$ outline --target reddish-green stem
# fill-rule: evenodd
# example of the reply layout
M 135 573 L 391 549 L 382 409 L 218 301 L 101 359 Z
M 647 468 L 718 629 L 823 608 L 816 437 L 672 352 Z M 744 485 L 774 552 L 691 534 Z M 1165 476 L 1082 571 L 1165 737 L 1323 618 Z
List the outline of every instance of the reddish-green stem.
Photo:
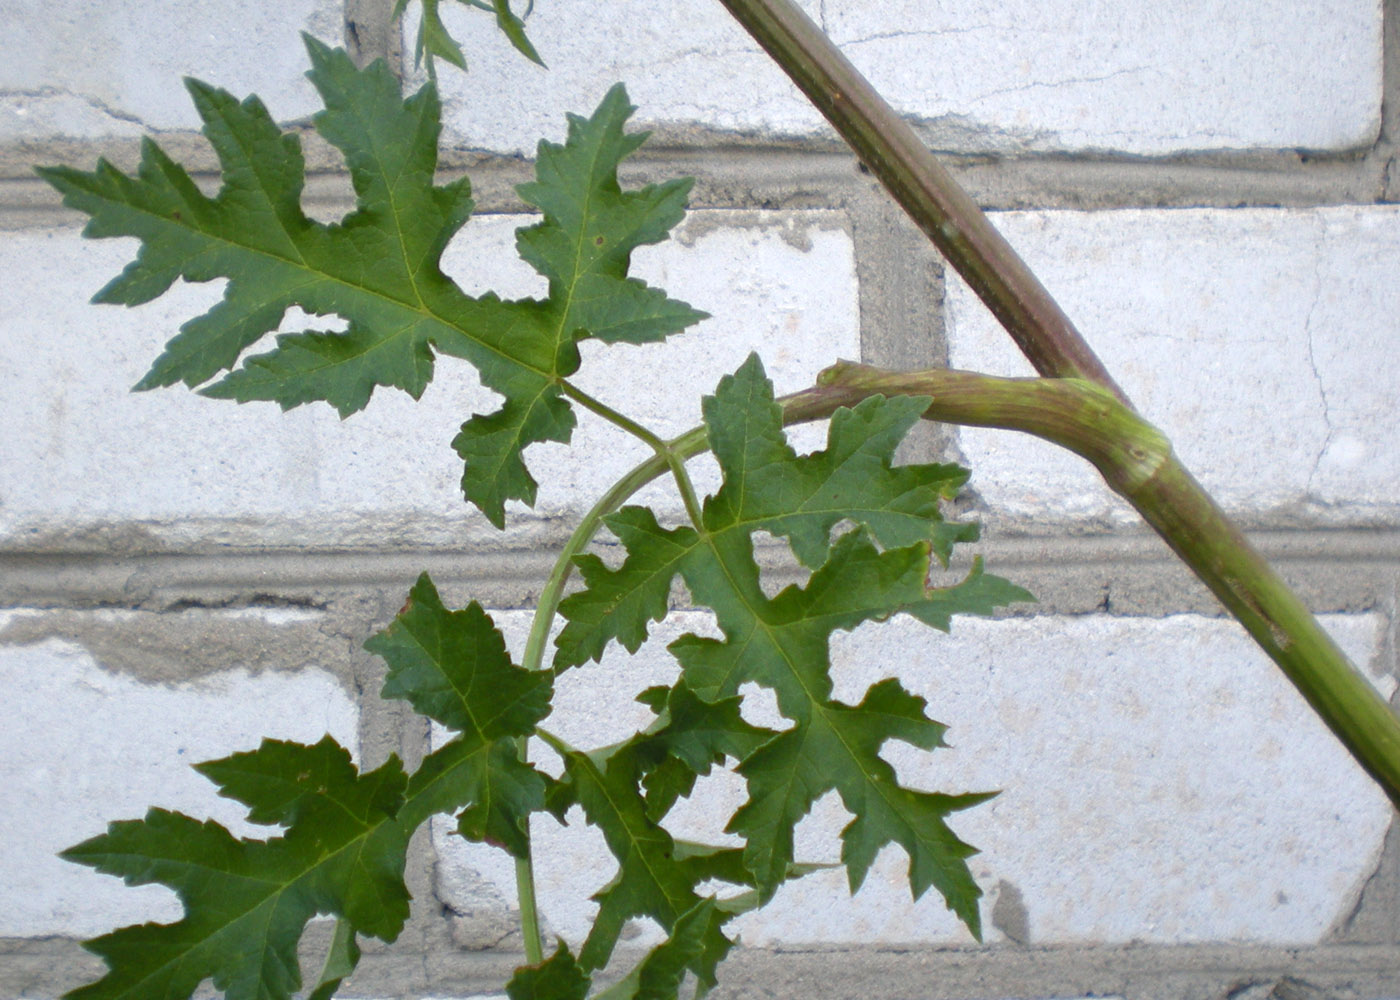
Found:
M 1050 378 L 1087 380 L 1120 405 L 1119 424 L 1132 415 L 1130 403 L 1067 317 L 978 208 L 906 124 L 792 0 L 720 0 L 806 94 L 998 318 L 1039 373 Z M 1400 806 L 1400 721 L 1325 634 L 1311 614 L 1247 541 L 1153 431 L 1153 439 L 1163 446 L 1161 462 L 1139 482 L 1142 466 L 1132 453 L 1132 433 L 1097 457 L 1075 447 L 1090 459 L 1219 598 L 1282 669 L 1363 767 L 1379 782 L 1393 802 Z M 1002 414 L 938 418 L 994 426 L 1012 426 Z M 886 377 L 847 371 L 825 387 L 834 391 L 839 381 L 868 382 Z M 1057 390 L 1035 390 L 1049 407 Z M 1019 422 L 1031 424 L 1048 418 L 1025 412 Z
M 1100 384 L 1127 401 L 1093 351 L 1018 255 L 913 131 L 800 8 L 788 0 L 720 0 L 816 106 L 997 317 L 1041 375 L 1084 378 Z

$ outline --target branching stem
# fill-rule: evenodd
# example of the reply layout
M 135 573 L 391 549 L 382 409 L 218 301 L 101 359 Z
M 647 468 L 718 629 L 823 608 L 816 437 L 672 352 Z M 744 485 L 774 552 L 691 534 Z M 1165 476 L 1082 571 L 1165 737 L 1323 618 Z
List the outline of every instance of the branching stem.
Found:
M 568 383 L 563 383 L 567 396 L 650 445 L 656 453 L 623 476 L 588 511 L 567 540 L 547 578 L 538 600 L 521 664 L 527 670 L 543 670 L 546 643 L 576 558 L 590 544 L 606 517 L 649 482 L 671 471 L 691 519 L 700 526 L 700 506 L 684 462 L 705 448 L 706 436 L 703 428 L 696 428 L 669 442 Z M 527 963 L 537 964 L 545 959 L 538 918 L 537 896 L 529 838 L 525 858 L 516 858 L 516 885 Z M 520 751 L 523 760 L 526 748 L 521 740 Z
M 1042 376 L 1086 378 L 1106 388 L 1126 403 L 1127 399 L 1074 325 L 1006 240 L 908 125 L 793 0 L 720 0 L 799 87 L 995 315 Z
M 1400 719 L 1349 662 L 1288 587 L 1238 532 L 1174 456 L 1167 438 L 1103 386 L 1080 378 L 1011 379 L 946 369 L 907 373 L 842 362 L 824 371 L 813 388 L 779 399 L 785 425 L 820 420 L 871 395 L 919 395 L 933 398 L 923 417 L 940 422 L 1016 430 L 1049 440 L 1091 461 L 1114 490 L 1126 498 L 1235 615 L 1395 803 L 1400 806 Z M 699 426 L 668 442 L 655 439 L 656 454 L 627 472 L 586 514 L 564 546 L 542 592 L 526 648 L 524 667 L 542 670 L 544 647 L 576 556 L 590 544 L 606 517 L 646 484 L 670 471 L 685 485 L 684 462 L 707 448 L 706 430 Z M 535 963 L 543 958 L 535 912 L 535 890 L 527 861 L 518 866 L 522 921 L 527 919 L 527 953 Z M 558 751 L 563 742 L 539 729 L 540 737 Z M 540 954 L 528 951 L 531 925 Z M 692 491 L 688 508 L 699 506 Z
M 663 460 L 672 473 L 688 514 L 697 529 L 701 529 L 701 510 L 694 488 L 684 467 L 684 460 L 675 454 L 671 445 L 645 427 L 565 381 L 561 383 L 564 393 L 591 411 L 648 444 Z
M 1118 400 L 1128 414 L 1132 406 L 1082 336 L 1021 259 L 913 131 L 793 0 L 720 0 L 802 90 L 995 315 L 1038 372 L 1047 378 L 1088 380 Z M 1100 461 L 1084 452 L 1216 595 L 1278 665 L 1394 803 L 1400 807 L 1400 721 L 1318 625 L 1311 614 L 1167 448 L 1162 464 L 1148 471 L 1134 462 Z M 944 417 L 959 422 L 1008 427 L 1012 422 Z M 1136 485 L 1127 480 L 1145 471 L 1149 473 Z
M 824 417 L 873 393 L 933 396 L 926 419 L 1023 431 L 1059 444 L 1093 462 L 1109 485 L 1132 505 L 1235 616 L 1395 804 L 1400 807 L 1400 720 L 1369 682 L 1351 664 L 1304 605 L 1177 460 L 1164 436 L 1102 387 L 1080 379 L 1009 379 L 944 369 L 908 373 L 892 372 L 844 362 L 823 372 L 817 387 L 784 399 L 786 418 L 792 422 Z

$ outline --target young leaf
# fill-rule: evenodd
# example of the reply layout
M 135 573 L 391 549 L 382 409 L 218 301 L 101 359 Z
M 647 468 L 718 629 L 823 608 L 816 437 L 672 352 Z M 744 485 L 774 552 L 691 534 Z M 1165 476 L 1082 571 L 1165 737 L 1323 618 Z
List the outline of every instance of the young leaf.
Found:
M 439 11 L 439 0 L 421 0 L 421 9 L 418 33 L 415 42 L 414 56 L 415 66 L 423 66 L 426 57 L 427 71 L 430 77 L 435 79 L 435 58 L 442 58 L 462 70 L 467 70 L 466 60 L 459 46 L 442 23 Z M 391 18 L 397 21 L 406 10 L 409 0 L 397 0 Z
M 415 824 L 428 816 L 466 806 L 459 818 L 459 831 L 468 838 L 500 845 L 518 857 L 526 856 L 528 814 L 544 807 L 547 777 L 519 759 L 514 738 L 526 736 L 549 711 L 553 677 L 546 672 L 530 672 L 511 664 L 502 635 L 475 601 L 459 612 L 446 609 L 427 573 L 422 575 L 411 591 L 406 606 L 389 627 L 366 642 L 366 649 L 384 658 L 390 669 L 381 695 L 408 700 L 416 711 L 458 732 L 457 737 L 427 757 L 410 780 L 404 819 Z
M 86 1000 L 146 1000 L 188 997 L 208 977 L 231 1000 L 286 998 L 301 984 L 296 947 L 308 920 L 319 912 L 338 915 L 353 932 L 394 941 L 407 918 L 409 895 L 402 882 L 409 831 L 395 819 L 405 788 L 405 773 L 396 757 L 372 773 L 358 774 L 347 752 L 328 737 L 313 746 L 265 740 L 260 749 L 198 766 L 228 796 L 249 805 L 252 821 L 286 825 L 286 834 L 266 841 L 236 839 L 217 823 L 201 823 L 177 813 L 152 808 L 143 820 L 112 823 L 107 832 L 65 851 L 62 857 L 126 879 L 132 885 L 159 883 L 176 890 L 187 912 L 177 923 L 129 926 L 89 942 L 84 946 L 106 959 L 111 971 L 99 981 L 68 995 Z
M 755 355 L 704 403 L 711 446 L 725 475 L 722 487 L 705 505 L 705 528 L 737 539 L 760 529 L 787 538 L 799 559 L 809 567 L 819 566 L 828 554 L 832 529 L 841 521 L 853 520 L 865 526 L 887 548 L 927 542 L 938 559 L 945 563 L 954 544 L 977 539 L 976 525 L 943 521 L 939 502 L 954 496 L 966 480 L 966 470 L 947 464 L 892 466 L 894 449 L 927 407 L 927 399 L 912 397 L 871 397 L 832 416 L 826 450 L 800 457 L 786 442 L 779 405 Z M 672 579 L 701 543 L 700 535 L 687 526 L 667 530 L 644 508 L 628 507 L 604 520 L 629 552 L 623 566 L 616 573 L 591 554 L 575 559 L 587 587 L 566 599 L 559 609 L 568 622 L 556 640 L 556 670 L 601 658 L 608 641 L 615 639 L 634 652 L 646 638 L 648 621 L 664 618 Z
M 781 712 L 795 724 L 740 758 L 751 796 L 729 827 L 746 838 L 745 861 L 765 898 L 791 873 L 793 827 L 823 792 L 835 788 L 857 818 L 843 832 L 843 856 L 853 889 L 860 885 L 878 848 L 893 841 L 911 857 L 910 886 L 916 898 L 933 885 L 977 935 L 979 890 L 966 867 L 970 849 L 947 828 L 945 816 L 983 800 L 985 796 L 942 796 L 904 789 L 878 751 L 892 737 L 929 749 L 940 744 L 942 727 L 925 717 L 923 704 L 892 680 L 873 686 L 859 707 L 834 702 L 828 668 L 830 634 L 904 610 L 944 628 L 952 613 L 985 613 L 1025 592 L 976 571 L 954 588 L 929 589 L 925 581 L 932 556 L 945 560 L 952 543 L 976 536 L 972 528 L 940 522 L 937 504 L 963 481 L 961 470 L 939 465 L 892 467 L 893 450 L 927 401 L 873 397 L 833 418 L 826 450 L 798 457 L 786 443 L 770 385 L 754 357 L 705 401 L 706 426 L 723 474 L 722 486 L 704 505 L 700 528 L 665 529 L 646 511 L 627 509 L 607 521 L 629 552 L 618 571 L 583 558 L 587 590 L 560 605 L 569 623 L 559 637 L 558 664 L 571 665 L 597 655 L 610 637 L 639 643 L 650 619 L 661 618 L 673 576 L 679 572 L 696 601 L 715 610 L 724 640 L 683 636 L 670 647 L 682 664 L 684 685 L 706 702 L 734 698 L 750 680 L 775 690 Z M 759 529 L 787 537 L 801 560 L 816 567 L 805 587 L 789 587 L 770 600 L 764 593 L 753 556 L 752 533 Z M 680 767 L 662 764 L 649 780 L 661 804 L 684 792 L 686 777 Z M 846 519 L 858 525 L 831 542 L 831 531 Z
M 643 140 L 622 130 L 633 109 L 620 86 L 611 90 L 592 119 L 572 118 L 565 146 L 541 145 L 539 179 L 521 193 L 546 213 L 543 222 L 520 233 L 519 250 L 550 282 L 547 300 L 503 301 L 493 294 L 470 297 L 440 271 L 440 255 L 474 208 L 466 178 L 436 187 L 440 104 L 433 85 L 404 100 L 394 77 L 381 62 L 359 71 L 345 54 L 307 37 L 312 79 L 327 107 L 314 118 L 318 131 L 344 154 L 358 200 L 355 212 L 329 226 L 307 218 L 300 205 L 305 166 L 297 137 L 282 134 L 257 98 L 244 101 L 195 80 L 188 85 L 223 170 L 223 186 L 215 198 L 205 197 L 185 171 L 147 140 L 137 177 L 126 176 L 104 161 L 91 173 L 60 167 L 39 170 L 64 196 L 65 203 L 90 215 L 89 237 L 134 236 L 143 244 L 136 260 L 98 294 L 97 301 L 137 305 L 163 294 L 178 278 L 195 282 L 228 279 L 223 301 L 184 325 L 137 388 L 209 382 L 276 326 L 292 305 L 314 315 L 338 315 L 348 323 L 344 333 L 311 330 L 278 336 L 276 349 L 251 358 L 202 392 L 239 401 L 272 400 L 285 408 L 323 399 L 345 416 L 363 408 L 377 386 L 398 387 L 418 398 L 432 376 L 436 353 L 461 357 L 477 367 L 482 383 L 506 397 L 500 412 L 468 421 L 456 443 L 468 463 L 464 493 L 500 527 L 507 498 L 534 502 L 535 486 L 521 455 L 532 442 L 569 440 L 575 419 L 559 385 L 579 367 L 578 340 L 588 337 L 636 343 L 664 338 L 694 323 L 704 315 L 626 275 L 632 249 L 664 239 L 683 211 L 689 180 L 623 192 L 616 179 L 617 164 Z
M 422 9 L 418 34 L 415 44 L 415 65 L 422 65 L 427 57 L 427 71 L 430 77 L 435 78 L 434 57 L 443 58 L 460 69 L 467 70 L 466 61 L 459 46 L 443 24 L 439 10 L 439 0 L 422 0 Z M 521 54 L 541 66 L 545 65 L 525 33 L 523 20 L 512 11 L 508 0 L 459 0 L 465 5 L 492 12 L 496 15 L 497 25 Z M 396 19 L 402 16 L 410 0 L 397 0 L 391 17 Z
M 505 34 L 517 51 L 533 62 L 544 68 L 545 64 L 525 33 L 523 20 L 512 11 L 508 0 L 491 0 L 496 15 L 498 28 Z

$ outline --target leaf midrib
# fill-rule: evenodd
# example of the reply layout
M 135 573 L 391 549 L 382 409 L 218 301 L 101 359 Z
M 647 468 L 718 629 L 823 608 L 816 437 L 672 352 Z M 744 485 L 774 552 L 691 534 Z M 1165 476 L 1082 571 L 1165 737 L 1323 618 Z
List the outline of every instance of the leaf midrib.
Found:
M 218 245 L 260 257 L 295 270 L 304 271 L 312 278 L 296 287 L 306 287 L 319 282 L 326 282 L 416 315 L 468 340 L 505 361 L 551 382 L 561 381 L 558 375 L 505 352 L 499 347 L 460 327 L 423 301 L 419 292 L 416 273 L 409 271 L 412 286 L 419 299 L 418 307 L 405 300 L 352 282 L 326 271 L 317 269 L 307 263 L 242 243 L 223 234 L 215 233 L 173 219 L 140 205 L 114 199 L 102 192 L 88 188 L 89 192 L 109 204 L 198 236 Z M 414 324 L 407 325 L 375 344 L 376 349 L 392 340 L 404 337 Z M 465 302 L 480 305 L 481 301 L 467 295 L 445 274 L 444 279 Z M 326 232 L 329 227 L 308 218 L 308 223 Z M 439 345 L 439 351 L 451 354 L 446 351 Z M 235 280 L 225 275 L 226 280 Z
M 866 784 L 874 789 L 886 806 L 914 836 L 916 841 L 921 839 L 916 828 L 907 820 L 882 783 L 871 778 L 861 765 L 861 759 L 838 727 L 832 723 L 824 701 L 816 698 L 798 666 L 788 654 L 785 646 L 778 640 L 777 631 L 766 622 L 745 595 L 713 541 L 710 533 L 706 532 L 701 534 L 710 548 L 714 561 L 719 564 L 733 593 L 750 613 L 758 629 L 762 630 L 769 640 L 813 707 L 820 715 L 823 723 L 843 749 Z M 840 788 L 834 781 L 832 787 Z
M 325 853 L 288 880 L 280 882 L 236 876 L 255 883 L 265 883 L 273 888 L 227 920 L 221 923 L 210 933 L 191 943 L 142 977 L 126 986 L 123 994 L 145 997 L 145 993 L 132 993 L 172 967 L 184 961 L 186 957 L 218 938 L 228 933 L 234 925 L 248 918 L 269 903 L 291 890 L 319 868 L 332 861 L 353 848 L 363 851 L 364 843 L 386 823 L 397 819 L 384 814 L 378 822 L 366 827 L 363 832 L 333 851 Z M 226 878 L 232 873 L 203 864 L 189 863 L 190 868 L 214 872 Z M 173 924 L 157 925 L 161 929 L 179 926 L 189 919 L 188 911 L 184 919 Z M 259 955 L 266 955 L 269 949 L 265 933 Z
M 363 831 L 332 851 L 326 852 L 285 881 L 272 881 L 239 874 L 235 876 L 257 884 L 267 884 L 270 890 L 233 916 L 219 925 L 215 930 L 180 950 L 168 960 L 125 988 L 126 995 L 146 996 L 132 991 L 146 984 L 216 938 L 229 932 L 233 925 L 251 916 L 259 909 L 291 890 L 318 869 L 353 851 L 357 852 L 356 861 L 362 855 L 369 841 L 388 823 L 401 823 L 401 817 L 415 801 L 421 799 L 456 770 L 461 764 L 442 772 L 410 797 L 406 796 L 393 816 L 382 812 L 377 821 L 370 825 L 356 820 L 364 826 Z M 232 873 L 203 864 L 186 862 L 187 867 L 214 872 L 223 877 L 229 877 Z M 471 755 L 490 749 L 490 741 L 484 741 Z M 259 953 L 266 955 L 268 948 L 264 935 L 264 946 Z M 188 916 L 175 924 L 159 926 L 172 927 L 184 922 Z M 405 829 L 405 836 L 414 831 Z
M 599 772 L 597 767 L 586 754 L 575 753 L 573 757 L 582 761 L 582 765 L 589 773 L 590 778 L 607 802 L 612 811 L 616 824 L 625 831 L 632 849 L 630 853 L 640 859 L 653 883 L 676 913 L 677 919 L 683 911 L 669 895 L 665 883 L 652 865 L 647 852 L 639 848 L 643 841 L 633 833 L 632 825 L 627 820 L 618 801 L 607 784 L 604 775 Z M 619 877 L 622 873 L 623 861 L 619 859 Z M 665 832 L 664 828 L 657 824 L 657 828 Z M 692 887 L 690 894 L 696 895 Z

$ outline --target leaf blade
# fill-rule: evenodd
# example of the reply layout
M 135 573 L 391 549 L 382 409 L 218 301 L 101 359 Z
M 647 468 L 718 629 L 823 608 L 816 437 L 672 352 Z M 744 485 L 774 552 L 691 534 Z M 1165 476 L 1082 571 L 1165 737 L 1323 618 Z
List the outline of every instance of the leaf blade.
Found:
M 704 314 L 627 275 L 632 250 L 665 239 L 684 213 L 688 179 L 623 191 L 617 167 L 645 138 L 624 131 L 633 108 L 619 84 L 589 118 L 571 116 L 567 142 L 541 145 L 537 179 L 521 191 L 545 215 L 520 233 L 519 250 L 550 282 L 547 300 L 503 301 L 492 293 L 469 297 L 441 269 L 441 254 L 475 209 L 467 179 L 436 185 L 441 104 L 432 84 L 406 98 L 383 62 L 358 70 L 346 54 L 305 37 L 313 68 L 308 75 L 326 105 L 313 124 L 345 158 L 357 198 L 353 212 L 329 225 L 307 218 L 300 204 L 306 166 L 296 135 L 283 135 L 257 98 L 242 100 L 195 80 L 188 85 L 222 169 L 223 184 L 215 197 L 204 196 L 185 170 L 148 140 L 135 178 L 102 161 L 92 173 L 52 167 L 39 172 L 71 206 L 89 214 L 88 237 L 131 236 L 142 242 L 135 260 L 99 293 L 98 301 L 137 305 L 164 293 L 175 281 L 227 281 L 222 301 L 184 324 L 139 384 L 141 390 L 182 382 L 212 398 L 276 402 L 284 409 L 325 400 L 344 418 L 366 407 L 377 388 L 396 388 L 420 398 L 443 354 L 472 363 L 484 386 L 506 397 L 501 412 L 469 419 L 457 444 L 467 464 L 463 493 L 500 527 L 507 500 L 535 501 L 535 483 L 525 466 L 523 451 L 537 442 L 570 440 L 575 418 L 559 387 L 579 367 L 579 340 L 646 344 L 694 326 Z M 290 308 L 344 320 L 345 330 L 310 329 L 280 334 L 271 350 L 245 357 L 247 351 L 280 326 Z M 519 27 L 507 5 L 492 7 L 513 32 Z M 425 26 L 436 16 L 436 3 L 425 6 Z
M 986 797 L 937 795 L 906 789 L 878 753 L 885 739 L 899 739 L 928 749 L 941 745 L 942 727 L 924 715 L 924 704 L 892 680 L 873 685 L 857 707 L 834 701 L 828 663 L 830 635 L 903 611 L 945 630 L 953 614 L 991 612 L 1026 592 L 981 571 L 980 561 L 962 583 L 945 589 L 928 587 L 930 561 L 946 562 L 953 545 L 976 537 L 975 527 L 942 522 L 938 507 L 966 478 L 962 470 L 942 465 L 893 466 L 894 448 L 928 405 L 926 400 L 872 397 L 833 416 L 825 450 L 799 456 L 787 443 L 772 387 L 754 356 L 704 401 L 707 432 L 723 476 L 721 488 L 703 504 L 701 530 L 661 528 L 647 511 L 627 509 L 608 522 L 628 552 L 616 571 L 589 556 L 579 561 L 587 588 L 560 605 L 566 620 L 555 665 L 567 667 L 598 656 L 612 639 L 633 648 L 666 610 L 665 595 L 679 574 L 695 602 L 714 610 L 723 639 L 683 636 L 669 646 L 683 668 L 681 686 L 714 705 L 739 696 L 741 685 L 754 682 L 772 690 L 792 728 L 745 745 L 736 755 L 750 795 L 727 829 L 746 838 L 744 859 L 764 899 L 793 871 L 792 829 L 821 794 L 834 788 L 858 818 L 843 831 L 843 857 L 853 889 L 861 883 L 876 852 L 888 842 L 901 845 L 911 859 L 910 890 L 916 898 L 933 886 L 975 935 L 979 934 L 978 889 L 965 863 L 973 851 L 953 834 L 945 817 Z M 814 568 L 807 582 L 768 597 L 755 562 L 753 534 L 758 529 L 787 538 L 800 560 Z M 690 758 L 659 761 L 647 777 L 652 816 L 662 815 L 710 760 L 692 753 Z M 833 538 L 843 521 L 857 524 Z

